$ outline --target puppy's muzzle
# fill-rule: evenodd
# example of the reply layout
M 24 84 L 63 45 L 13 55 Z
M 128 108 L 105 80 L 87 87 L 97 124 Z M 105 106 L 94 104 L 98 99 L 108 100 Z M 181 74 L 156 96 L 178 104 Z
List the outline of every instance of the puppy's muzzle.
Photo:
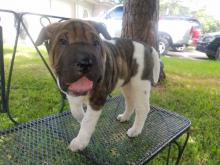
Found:
M 90 70 L 93 65 L 93 63 L 92 59 L 85 57 L 81 59 L 77 62 L 77 67 L 78 67 L 80 72 L 82 73 L 86 73 Z

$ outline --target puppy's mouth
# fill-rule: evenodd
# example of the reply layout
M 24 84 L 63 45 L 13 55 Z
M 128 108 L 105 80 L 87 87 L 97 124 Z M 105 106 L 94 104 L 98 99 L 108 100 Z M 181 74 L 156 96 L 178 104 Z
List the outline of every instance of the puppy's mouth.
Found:
M 90 91 L 93 89 L 93 81 L 90 80 L 86 77 L 84 76 L 82 77 L 76 81 L 72 83 L 68 83 L 67 86 L 68 84 L 68 91 L 70 94 L 79 95 L 85 95 Z

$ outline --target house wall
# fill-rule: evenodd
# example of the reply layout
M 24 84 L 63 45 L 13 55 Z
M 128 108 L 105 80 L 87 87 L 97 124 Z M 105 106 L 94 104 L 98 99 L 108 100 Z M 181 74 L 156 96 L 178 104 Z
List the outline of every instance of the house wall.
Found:
M 7 9 L 22 12 L 31 12 L 44 14 L 48 14 L 61 16 L 66 17 L 70 17 L 75 18 L 73 17 L 82 18 L 87 16 L 89 17 L 96 16 L 101 12 L 103 12 L 107 10 L 113 6 L 114 4 L 109 2 L 97 0 L 0 0 L 0 8 L 3 9 Z
M 0 0 L 0 9 L 5 9 L 22 12 L 31 12 L 36 13 L 53 15 L 65 17 L 70 18 L 84 18 L 96 16 L 101 12 L 105 11 L 113 6 L 113 4 L 104 2 L 105 3 L 96 2 L 99 0 Z M 0 16 L 1 18 L 0 23 L 3 27 L 4 39 L 5 42 L 12 44 L 14 43 L 15 33 L 15 21 L 12 15 L 7 14 L 0 12 Z M 28 29 L 33 36 L 35 40 L 38 34 L 42 26 L 40 23 L 39 18 L 27 18 L 26 20 L 28 27 Z M 20 43 L 30 43 L 30 40 L 26 41 L 25 38 L 25 34 L 21 34 L 24 36 L 21 39 Z
M 45 0 L 46 4 L 50 4 L 47 11 L 45 12 L 49 11 L 49 14 L 56 15 L 73 18 L 83 18 L 97 16 L 99 13 L 107 11 L 107 10 L 113 6 L 113 4 L 111 3 L 101 2 L 103 3 L 98 2 L 95 0 Z M 47 2 L 46 1 L 49 1 L 49 3 Z
M 91 17 L 93 12 L 93 3 L 84 1 L 79 1 L 75 3 L 76 7 L 76 15 L 74 15 L 78 18 L 82 18 Z

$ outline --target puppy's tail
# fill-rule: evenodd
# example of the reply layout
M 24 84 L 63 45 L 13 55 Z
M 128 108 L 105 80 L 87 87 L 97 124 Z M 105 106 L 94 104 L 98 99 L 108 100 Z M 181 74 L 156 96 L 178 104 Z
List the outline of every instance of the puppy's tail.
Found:
M 156 84 L 158 82 L 160 74 L 160 60 L 158 52 L 152 47 L 152 53 L 154 65 L 153 70 L 153 84 Z

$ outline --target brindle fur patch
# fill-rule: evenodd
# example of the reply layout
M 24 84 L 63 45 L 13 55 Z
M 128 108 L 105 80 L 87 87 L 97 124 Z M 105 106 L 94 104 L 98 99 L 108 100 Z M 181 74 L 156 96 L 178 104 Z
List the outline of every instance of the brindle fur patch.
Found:
M 134 50 L 134 46 L 131 40 L 117 38 L 116 40 L 115 38 L 115 44 L 110 43 L 105 41 L 103 44 L 104 50 L 106 54 L 106 59 L 105 68 L 106 66 L 104 77 L 101 84 L 99 84 L 91 94 L 90 103 L 92 103 L 92 107 L 98 110 L 103 106 L 105 102 L 108 95 L 112 92 L 116 85 L 119 79 L 125 80 L 124 81 L 123 85 L 124 85 L 136 74 L 138 69 L 138 65 L 136 61 L 133 56 Z

